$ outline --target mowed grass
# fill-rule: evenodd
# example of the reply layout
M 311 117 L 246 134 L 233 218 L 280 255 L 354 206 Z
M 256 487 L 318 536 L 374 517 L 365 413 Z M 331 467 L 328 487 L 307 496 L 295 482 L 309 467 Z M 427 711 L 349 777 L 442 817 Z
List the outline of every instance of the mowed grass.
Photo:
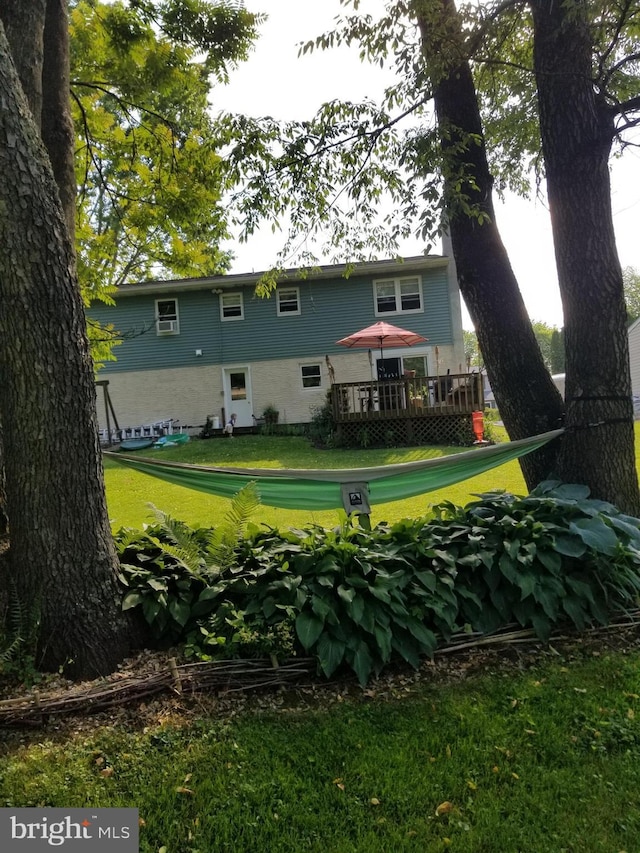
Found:
M 142 820 L 141 853 L 302 853 L 394 853 L 404 851 L 474 853 L 610 853 L 640 850 L 640 656 L 636 652 L 556 657 L 527 672 L 504 669 L 455 684 L 429 684 L 428 667 L 420 682 L 373 685 L 367 695 L 353 689 L 349 695 L 315 693 L 324 707 L 296 703 L 292 694 L 276 696 L 256 708 L 250 701 L 240 713 L 208 715 L 181 725 L 178 714 L 136 726 L 113 724 L 64 736 L 42 732 L 5 745 L 0 761 L 0 796 L 3 806 L 138 807 Z
M 470 449 L 455 447 L 425 447 L 357 450 L 317 450 L 303 437 L 254 436 L 250 435 L 226 439 L 193 440 L 185 446 L 163 450 L 144 450 L 140 455 L 204 465 L 267 468 L 353 468 L 385 465 L 441 456 Z M 191 524 L 213 525 L 228 511 L 228 500 L 190 490 L 132 471 L 107 458 L 105 464 L 108 507 L 113 529 L 123 527 L 138 527 L 154 518 L 149 503 L 177 518 Z M 526 491 L 519 464 L 515 461 L 443 490 L 400 501 L 374 506 L 371 518 L 374 524 L 382 520 L 394 521 L 404 517 L 419 517 L 428 511 L 429 506 L 446 499 L 464 505 L 477 493 L 500 488 L 523 495 Z M 341 518 L 338 510 L 312 512 L 280 509 L 262 505 L 254 521 L 276 527 L 297 527 L 311 522 L 327 527 L 334 526 Z
M 214 466 L 273 468 L 356 468 L 405 462 L 457 453 L 470 448 L 448 447 L 422 447 L 381 449 L 317 450 L 306 438 L 251 435 L 225 439 L 193 440 L 185 446 L 163 450 L 146 450 L 140 455 L 153 455 L 162 459 Z M 106 458 L 105 467 L 108 506 L 113 530 L 123 526 L 139 528 L 154 517 L 148 503 L 187 523 L 211 526 L 228 511 L 228 500 L 171 485 L 125 468 Z M 444 489 L 400 501 L 374 506 L 371 516 L 372 524 L 384 520 L 392 522 L 405 517 L 421 517 L 434 505 L 446 499 L 463 506 L 480 493 L 498 489 L 525 495 L 527 491 L 518 461 L 513 461 Z M 341 517 L 340 511 L 299 511 L 274 508 L 263 505 L 253 521 L 276 527 L 298 527 L 312 522 L 325 527 L 333 527 Z M 635 423 L 636 447 L 640 449 L 640 422 Z M 500 428 L 492 426 L 494 433 L 500 433 Z

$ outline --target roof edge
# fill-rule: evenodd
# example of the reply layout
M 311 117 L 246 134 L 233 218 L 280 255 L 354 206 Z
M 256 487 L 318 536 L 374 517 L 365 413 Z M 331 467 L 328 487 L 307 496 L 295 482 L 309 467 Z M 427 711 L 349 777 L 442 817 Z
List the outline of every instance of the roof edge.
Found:
M 277 283 L 310 280 L 319 280 L 337 277 L 349 277 L 365 274 L 381 274 L 393 272 L 407 272 L 423 269 L 443 267 L 449 263 L 449 257 L 442 255 L 421 255 L 375 261 L 345 263 L 333 265 L 324 265 L 312 268 L 289 268 L 276 275 Z M 176 290 L 194 290 L 215 289 L 230 290 L 241 287 L 255 286 L 268 270 L 257 272 L 167 280 L 151 280 L 134 284 L 125 284 L 117 287 L 115 296 L 137 295 L 141 293 L 160 294 Z

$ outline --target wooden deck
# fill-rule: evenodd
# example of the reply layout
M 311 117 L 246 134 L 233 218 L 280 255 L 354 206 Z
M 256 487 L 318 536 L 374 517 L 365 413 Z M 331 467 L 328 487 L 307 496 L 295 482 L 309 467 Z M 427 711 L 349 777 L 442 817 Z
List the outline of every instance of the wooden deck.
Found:
M 472 444 L 473 439 L 472 412 L 485 410 L 482 378 L 478 373 L 441 376 L 418 377 L 333 384 L 331 391 L 332 414 L 339 435 L 345 444 L 434 443 Z

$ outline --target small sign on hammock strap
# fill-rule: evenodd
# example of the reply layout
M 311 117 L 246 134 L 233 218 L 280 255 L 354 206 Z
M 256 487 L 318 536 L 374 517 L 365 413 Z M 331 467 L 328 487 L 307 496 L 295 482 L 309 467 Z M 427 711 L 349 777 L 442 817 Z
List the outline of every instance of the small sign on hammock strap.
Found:
M 355 482 L 353 483 L 342 483 L 341 488 L 343 506 L 347 514 L 355 513 L 358 514 L 370 514 L 369 491 L 368 483 L 364 482 Z

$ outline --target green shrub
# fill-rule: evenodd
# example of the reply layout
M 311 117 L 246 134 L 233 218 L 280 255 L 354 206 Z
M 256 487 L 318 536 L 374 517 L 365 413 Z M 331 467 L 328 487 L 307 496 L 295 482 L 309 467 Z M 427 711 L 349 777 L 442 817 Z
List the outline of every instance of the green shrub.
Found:
M 490 632 L 511 621 L 534 628 L 539 637 L 546 639 L 554 625 L 569 619 L 580 631 L 593 622 L 605 623 L 612 608 L 634 605 L 639 590 L 640 546 L 640 522 L 618 512 L 611 504 L 588 499 L 588 487 L 546 482 L 525 498 L 503 493 L 483 495 L 463 509 L 445 503 L 436 508 L 430 530 L 446 549 L 448 560 L 454 560 L 457 572 L 455 589 L 461 596 L 461 615 L 475 630 Z M 463 589 L 474 595 L 462 594 Z
M 421 657 L 433 654 L 438 643 L 465 629 L 487 633 L 513 622 L 532 629 L 545 640 L 554 626 L 570 621 L 580 630 L 591 623 L 605 623 L 611 610 L 634 605 L 640 590 L 640 523 L 601 501 L 589 500 L 586 487 L 548 482 L 524 499 L 504 492 L 483 495 L 463 509 L 445 501 L 429 517 L 378 525 L 371 531 L 349 519 L 333 531 L 314 526 L 301 530 L 252 529 L 241 537 L 236 527 L 224 560 L 211 561 L 212 543 L 226 540 L 221 531 L 192 530 L 174 522 L 163 527 L 164 541 L 148 532 L 119 543 L 123 557 L 137 561 L 123 563 L 123 580 L 129 587 L 123 606 L 140 606 L 158 636 L 186 640 L 190 653 L 208 657 L 218 654 L 313 654 L 327 678 L 343 665 L 353 669 L 362 685 L 395 657 L 417 666 Z
M 336 447 L 335 427 L 331 402 L 331 391 L 328 391 L 324 403 L 321 407 L 317 407 L 311 410 L 311 419 L 309 424 L 308 433 L 310 439 L 313 444 L 318 447 Z

